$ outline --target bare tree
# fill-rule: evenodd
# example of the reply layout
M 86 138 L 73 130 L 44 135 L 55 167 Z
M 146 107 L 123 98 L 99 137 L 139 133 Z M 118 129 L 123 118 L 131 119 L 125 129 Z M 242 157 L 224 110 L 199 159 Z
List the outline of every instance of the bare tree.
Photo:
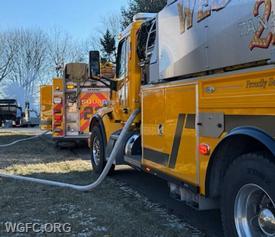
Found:
M 68 58 L 68 62 L 87 62 L 88 60 L 88 53 L 86 43 L 86 41 L 72 41 L 70 45 L 69 46 Z
M 114 14 L 110 14 L 107 16 L 105 16 L 101 18 L 100 27 L 88 37 L 86 41 L 85 40 L 83 44 L 84 46 L 84 51 L 88 56 L 88 52 L 92 50 L 100 50 L 102 47 L 101 40 L 104 36 L 105 35 L 107 30 L 111 33 L 111 35 L 115 37 L 116 43 L 117 45 L 118 41 L 118 34 L 120 33 L 121 25 L 120 23 L 121 21 L 120 15 Z
M 100 31 L 101 35 L 105 34 L 106 30 L 108 29 L 112 35 L 117 37 L 120 32 L 121 28 L 121 16 L 116 14 L 111 14 L 108 16 L 104 16 L 101 20 L 102 26 Z
M 9 41 L 9 44 L 11 44 L 17 49 L 13 56 L 11 68 L 11 71 L 7 78 L 10 83 L 14 83 L 20 87 L 24 89 L 25 95 L 25 100 L 31 100 L 36 90 L 37 85 L 47 69 L 47 44 L 48 39 L 45 33 L 40 30 L 32 30 L 20 29 L 13 32 L 12 36 Z
M 11 32 L 4 32 L 0 33 L 0 82 L 5 78 L 8 76 L 11 71 L 11 67 L 14 55 L 16 51 L 16 44 L 15 46 L 12 42 L 15 35 Z
M 97 50 L 101 47 L 100 40 L 101 34 L 99 31 L 98 33 L 94 33 L 90 35 L 84 43 L 85 49 L 88 53 L 91 50 Z
M 55 70 L 55 73 L 57 77 L 62 76 L 62 74 L 65 64 L 71 62 L 82 62 L 86 61 L 85 50 L 85 46 L 84 42 L 80 42 L 75 40 L 66 32 L 60 28 L 54 28 L 53 30 L 49 32 L 49 46 L 48 44 L 49 51 L 48 53 L 50 70 L 49 71 Z
M 69 34 L 57 28 L 56 27 L 53 31 L 46 33 L 36 29 L 18 29 L 7 32 L 0 33 L 0 83 L 5 77 L 5 81 L 1 87 L 0 95 L 15 98 L 22 103 L 27 100 L 33 103 L 38 96 L 39 89 L 39 85 L 49 83 L 53 76 L 62 76 L 62 74 L 65 64 L 71 62 L 88 62 L 88 53 L 92 48 L 93 41 L 88 40 L 84 41 L 77 41 L 72 39 Z
M 69 55 L 71 42 L 71 38 L 69 34 L 59 28 L 54 28 L 49 34 L 50 39 L 48 47 L 49 51 L 49 64 L 50 68 L 55 70 L 56 74 L 56 76 L 61 76 L 63 68 L 64 68 L 66 62 L 69 61 Z

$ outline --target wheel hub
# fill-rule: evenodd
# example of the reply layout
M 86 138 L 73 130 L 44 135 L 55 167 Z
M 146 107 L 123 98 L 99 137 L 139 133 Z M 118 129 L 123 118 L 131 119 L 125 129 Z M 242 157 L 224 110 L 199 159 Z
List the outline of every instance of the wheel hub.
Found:
M 100 144 L 99 140 L 97 136 L 95 136 L 94 139 L 92 149 L 93 155 L 93 159 L 96 165 L 99 165 L 100 161 Z
M 247 184 L 240 189 L 237 195 L 235 200 L 234 215 L 236 229 L 239 237 L 252 237 L 256 236 L 263 237 L 275 237 L 275 216 L 274 214 L 275 206 L 273 201 L 266 191 L 261 187 L 255 184 Z
M 260 213 L 258 217 L 258 223 L 260 227 L 263 232 L 264 233 L 268 236 L 275 236 L 275 219 L 274 215 L 271 210 L 267 209 L 263 209 Z

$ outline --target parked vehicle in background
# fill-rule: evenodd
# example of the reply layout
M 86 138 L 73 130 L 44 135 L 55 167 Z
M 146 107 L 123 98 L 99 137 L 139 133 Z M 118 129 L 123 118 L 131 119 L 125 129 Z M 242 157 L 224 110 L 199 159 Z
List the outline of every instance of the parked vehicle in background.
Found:
M 2 123 L 9 120 L 16 122 L 17 120 L 18 122 L 19 108 L 17 104 L 17 101 L 14 99 L 1 99 L 0 102 L 0 126 L 2 126 Z
M 0 102 L 0 126 L 2 126 L 5 122 L 7 126 L 26 127 L 31 127 L 38 126 L 39 124 L 39 116 L 35 111 L 30 109 L 30 105 L 29 102 L 26 102 L 24 112 L 22 111 L 22 107 L 18 106 L 17 101 L 14 99 L 1 99 Z M 31 112 L 35 114 L 35 116 L 31 116 Z
M 91 117 L 96 113 L 98 109 L 109 103 L 110 89 L 100 82 L 92 80 L 88 77 L 88 64 L 82 63 L 70 63 L 65 66 L 63 78 L 53 78 L 52 82 L 52 86 L 48 85 L 40 87 L 41 129 L 46 130 L 52 130 L 53 139 L 58 142 L 62 142 L 67 141 L 72 142 L 87 141 L 89 137 L 89 126 Z M 102 73 L 106 76 L 113 76 L 113 64 L 108 63 L 102 66 Z

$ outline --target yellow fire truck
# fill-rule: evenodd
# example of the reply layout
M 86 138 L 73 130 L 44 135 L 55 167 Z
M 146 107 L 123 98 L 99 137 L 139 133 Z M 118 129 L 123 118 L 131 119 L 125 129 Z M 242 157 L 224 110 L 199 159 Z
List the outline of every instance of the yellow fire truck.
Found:
M 109 101 L 110 90 L 102 84 L 96 81 L 91 81 L 88 77 L 88 65 L 83 63 L 70 63 L 65 66 L 64 74 L 63 78 L 53 78 L 52 82 L 52 86 L 41 86 L 41 128 L 45 130 L 52 129 L 53 134 L 52 135 L 54 140 L 58 142 L 61 141 L 72 141 L 74 142 L 82 140 L 87 140 L 89 136 L 89 123 L 90 119 L 96 112 L 100 108 Z M 108 75 L 112 76 L 112 66 L 102 66 L 102 71 L 104 71 L 104 75 Z
M 89 80 L 88 75 L 88 64 L 73 63 L 71 64 L 67 64 L 64 71 L 64 76 L 62 80 L 58 79 L 53 79 L 53 138 L 58 141 L 70 140 L 74 141 L 82 139 L 87 140 L 89 136 L 89 123 L 90 119 L 96 112 L 100 108 L 109 101 L 109 89 L 96 82 Z
M 234 237 L 275 236 L 275 132 L 274 128 L 275 116 L 275 50 L 274 16 L 275 0 L 236 0 L 196 1 L 168 0 L 166 7 L 158 15 L 138 14 L 131 25 L 123 33 L 118 47 L 116 77 L 112 81 L 112 103 L 107 107 L 101 108 L 91 120 L 90 127 L 91 136 L 89 142 L 93 167 L 96 172 L 102 171 L 126 121 L 136 109 L 141 108 L 141 114 L 136 119 L 128 136 L 121 145 L 114 165 L 126 164 L 167 180 L 172 194 L 193 207 L 201 209 L 221 208 L 225 236 Z M 99 75 L 99 58 L 95 56 L 90 59 L 90 74 L 95 78 Z

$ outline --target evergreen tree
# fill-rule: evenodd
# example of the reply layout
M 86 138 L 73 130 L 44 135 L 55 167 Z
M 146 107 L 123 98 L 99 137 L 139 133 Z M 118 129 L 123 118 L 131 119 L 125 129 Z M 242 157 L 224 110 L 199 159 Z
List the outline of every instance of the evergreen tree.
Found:
M 108 29 L 107 28 L 106 32 L 100 40 L 100 41 L 102 48 L 102 53 L 104 57 L 107 61 L 113 61 L 114 55 L 115 57 L 116 45 L 115 36 L 112 35 Z
M 129 0 L 129 7 L 127 8 L 122 8 L 121 12 L 122 16 L 122 21 L 121 23 L 123 28 L 125 28 L 132 22 L 133 18 L 134 15 L 141 12 L 152 13 L 156 13 L 163 9 L 167 2 L 167 0 Z

